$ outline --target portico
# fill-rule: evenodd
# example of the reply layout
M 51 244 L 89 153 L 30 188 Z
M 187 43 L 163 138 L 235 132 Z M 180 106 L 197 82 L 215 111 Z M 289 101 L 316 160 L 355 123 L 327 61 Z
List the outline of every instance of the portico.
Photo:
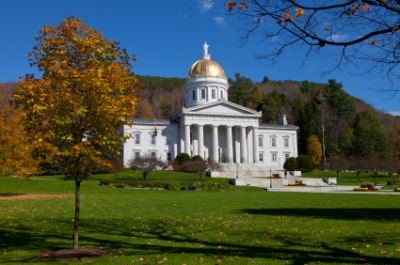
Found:
M 261 114 L 255 111 L 225 100 L 219 101 L 189 108 L 184 108 L 180 118 L 182 127 L 181 144 L 181 150 L 191 155 L 198 155 L 205 159 L 211 159 L 216 162 L 221 163 L 246 163 L 258 163 L 258 144 L 257 139 L 258 119 Z

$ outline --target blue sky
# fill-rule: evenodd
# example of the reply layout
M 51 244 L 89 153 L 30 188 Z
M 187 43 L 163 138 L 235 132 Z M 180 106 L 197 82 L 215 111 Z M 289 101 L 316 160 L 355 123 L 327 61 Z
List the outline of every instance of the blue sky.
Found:
M 400 112 L 399 100 L 400 96 L 382 92 L 376 90 L 392 88 L 384 73 L 377 72 L 359 76 L 354 74 L 356 69 L 347 68 L 324 75 L 323 72 L 331 69 L 337 59 L 328 48 L 317 55 L 313 55 L 304 65 L 301 49 L 290 51 L 280 58 L 278 63 L 271 65 L 267 62 L 256 58 L 258 54 L 267 53 L 271 48 L 267 42 L 262 41 L 257 37 L 252 38 L 242 45 L 243 23 L 235 17 L 227 15 L 224 1 L 218 0 L 116 0 L 112 1 L 98 0 L 34 0 L 3 0 L 1 4 L 0 29 L 0 82 L 15 81 L 24 74 L 35 72 L 28 64 L 26 55 L 35 43 L 34 35 L 38 33 L 40 27 L 47 24 L 53 26 L 60 23 L 67 16 L 81 17 L 85 23 L 103 33 L 108 39 L 117 41 L 132 54 L 136 54 L 138 60 L 133 69 L 135 73 L 142 75 L 152 75 L 168 77 L 185 77 L 191 64 L 202 55 L 202 45 L 205 40 L 210 45 L 209 52 L 212 57 L 222 65 L 228 77 L 233 77 L 236 72 L 259 82 L 266 74 L 271 80 L 308 80 L 322 83 L 332 78 L 343 83 L 345 90 L 352 95 L 360 98 L 379 109 L 389 112 Z

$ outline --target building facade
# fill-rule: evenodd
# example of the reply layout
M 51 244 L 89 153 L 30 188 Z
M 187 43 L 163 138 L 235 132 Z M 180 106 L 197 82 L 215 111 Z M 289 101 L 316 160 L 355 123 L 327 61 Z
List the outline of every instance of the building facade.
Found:
M 298 127 L 288 124 L 284 115 L 277 124 L 259 124 L 262 113 L 228 101 L 228 82 L 223 69 L 216 61 L 212 60 L 208 52 L 208 46 L 205 42 L 203 46 L 204 52 L 203 57 L 191 66 L 185 86 L 185 105 L 179 115 L 170 120 L 152 120 L 134 119 L 134 126 L 124 126 L 124 134 L 130 137 L 123 146 L 123 158 L 124 166 L 128 167 L 131 160 L 138 156 L 150 155 L 165 161 L 173 160 L 180 153 L 187 153 L 191 155 L 198 155 L 205 159 L 210 159 L 221 164 L 225 173 L 221 175 L 232 175 L 233 171 L 241 170 L 247 172 L 254 171 L 255 176 L 266 170 L 281 170 L 284 162 L 288 157 L 297 157 L 298 153 L 297 146 L 297 131 Z

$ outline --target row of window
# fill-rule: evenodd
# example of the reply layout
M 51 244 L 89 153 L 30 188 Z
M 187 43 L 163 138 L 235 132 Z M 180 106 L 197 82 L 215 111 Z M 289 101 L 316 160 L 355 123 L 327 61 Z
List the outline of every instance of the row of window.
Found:
M 277 145 L 277 137 L 275 136 L 271 136 L 270 139 L 270 146 L 272 147 L 276 147 Z M 140 145 L 141 144 L 141 140 L 140 133 L 136 133 L 134 136 L 135 143 L 136 145 Z M 259 135 L 258 138 L 258 146 L 260 147 L 264 147 L 264 139 L 263 135 Z M 152 132 L 150 139 L 150 144 L 152 145 L 156 145 L 156 135 L 153 133 Z M 289 147 L 289 138 L 288 136 L 284 136 L 283 139 L 284 147 L 287 148 Z M 169 144 L 169 140 L 167 138 L 166 140 L 166 144 Z
M 201 99 L 206 99 L 206 92 L 207 92 L 206 88 L 203 88 L 199 91 L 201 91 Z M 192 90 L 192 100 L 195 101 L 197 100 L 197 90 Z M 211 97 L 212 99 L 216 99 L 216 95 L 217 95 L 216 89 L 211 89 Z M 224 98 L 224 92 L 222 89 L 220 92 L 220 98 Z
M 277 137 L 275 136 L 270 136 L 270 147 L 276 147 L 277 145 Z M 258 146 L 260 147 L 264 147 L 264 137 L 263 135 L 259 135 L 258 138 Z M 289 136 L 284 136 L 283 139 L 284 147 L 287 148 L 289 147 Z
M 140 145 L 141 143 L 141 134 L 139 133 L 135 133 L 134 136 L 134 141 L 135 145 Z M 150 135 L 150 144 L 152 145 L 156 145 L 157 139 L 156 134 L 152 133 Z M 166 144 L 169 145 L 170 143 L 170 141 L 167 137 L 166 139 Z
M 277 159 L 277 154 L 278 153 L 275 152 L 271 153 L 271 162 L 274 163 L 278 162 Z M 264 154 L 265 153 L 261 152 L 259 154 L 259 162 L 264 162 L 265 158 L 264 160 Z M 285 162 L 290 156 L 290 154 L 289 153 L 286 153 L 284 154 L 285 158 Z
M 141 152 L 139 151 L 134 151 L 134 157 L 136 158 L 140 158 L 141 154 Z M 150 154 L 151 157 L 153 158 L 157 158 L 157 152 L 155 151 L 151 151 Z M 171 161 L 172 159 L 172 154 L 171 152 L 167 152 L 167 161 Z

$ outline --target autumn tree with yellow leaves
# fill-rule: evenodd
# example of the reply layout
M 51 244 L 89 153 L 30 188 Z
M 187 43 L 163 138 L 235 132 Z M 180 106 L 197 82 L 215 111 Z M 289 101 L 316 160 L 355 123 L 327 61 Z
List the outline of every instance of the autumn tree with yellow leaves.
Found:
M 14 108 L 11 103 L 12 99 L 7 93 L 7 85 L 1 85 L 0 88 L 0 176 L 9 175 L 13 174 L 18 175 L 25 176 L 37 173 L 39 172 L 38 165 L 38 161 L 32 157 L 33 146 L 27 137 L 22 124 L 22 112 L 19 110 Z
M 315 166 L 320 164 L 322 157 L 322 146 L 319 140 L 317 135 L 311 135 L 311 136 L 307 138 L 307 154 L 311 156 L 312 159 Z
M 107 40 L 102 34 L 83 23 L 81 19 L 70 17 L 57 26 L 44 26 L 36 37 L 37 42 L 29 56 L 30 66 L 36 66 L 42 74 L 42 78 L 35 78 L 33 74 L 25 76 L 18 85 L 14 96 L 16 103 L 24 110 L 24 126 L 34 144 L 36 152 L 47 159 L 53 159 L 62 165 L 65 175 L 73 179 L 76 187 L 75 198 L 75 211 L 73 235 L 73 248 L 77 250 L 79 239 L 80 202 L 80 186 L 82 181 L 89 176 L 96 165 L 111 166 L 109 161 L 103 158 L 118 154 L 125 137 L 118 132 L 122 125 L 129 123 L 138 103 L 138 95 L 140 87 L 138 80 L 131 72 L 131 63 L 133 58 L 125 50 L 120 48 L 118 42 Z

